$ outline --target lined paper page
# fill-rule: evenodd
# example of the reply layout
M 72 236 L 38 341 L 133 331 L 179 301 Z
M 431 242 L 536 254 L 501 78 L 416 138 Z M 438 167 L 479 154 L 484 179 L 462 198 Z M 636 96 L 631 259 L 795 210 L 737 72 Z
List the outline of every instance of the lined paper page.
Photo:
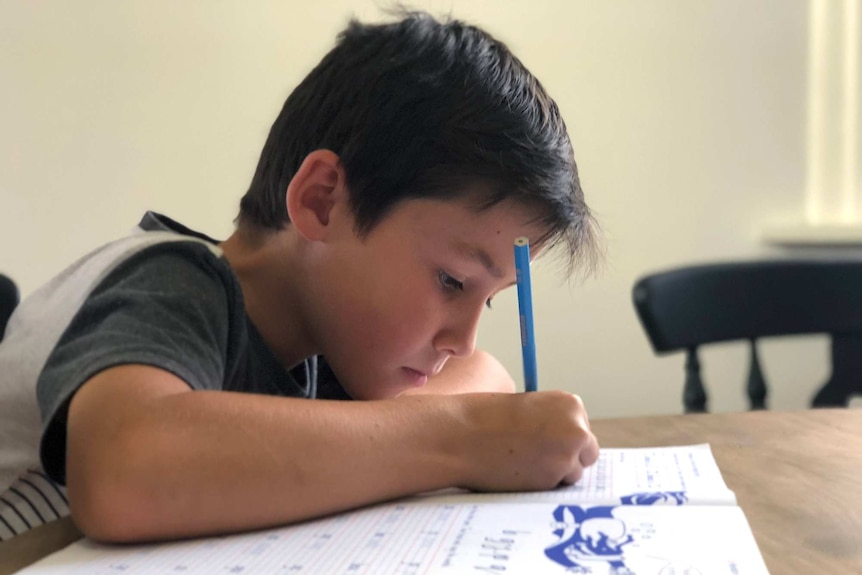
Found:
M 587 502 L 609 504 L 655 503 L 654 499 L 664 494 L 667 499 L 666 503 L 702 505 L 736 505 L 736 498 L 726 485 L 708 444 L 646 448 L 610 448 L 602 449 L 596 464 L 586 469 L 582 477 L 575 485 L 542 492 L 472 494 L 473 497 L 498 501 L 514 501 L 523 502 L 534 501 Z M 466 492 L 458 490 L 449 490 L 420 496 L 434 498 L 443 501 L 456 501 Z M 685 501 L 681 501 L 673 494 L 684 493 Z M 635 495 L 641 498 L 631 498 Z
M 596 575 L 626 572 L 645 574 L 696 573 L 700 575 L 762 575 L 767 573 L 741 509 L 730 506 L 584 506 L 541 503 L 487 503 L 456 505 L 423 501 L 410 504 L 390 504 L 287 528 L 230 537 L 153 546 L 109 547 L 82 541 L 21 573 L 25 575 L 165 575 L 263 574 L 280 575 L 404 575 L 502 573 L 559 574 L 587 571 Z M 621 565 L 631 571 L 619 571 Z
M 642 493 L 671 492 L 684 492 L 688 494 L 688 504 L 736 504 L 735 497 L 725 484 L 708 444 L 652 448 L 603 449 L 596 464 L 586 470 L 581 480 L 575 486 L 541 494 L 546 498 L 557 500 L 561 494 L 565 494 L 567 500 L 615 501 L 624 496 Z

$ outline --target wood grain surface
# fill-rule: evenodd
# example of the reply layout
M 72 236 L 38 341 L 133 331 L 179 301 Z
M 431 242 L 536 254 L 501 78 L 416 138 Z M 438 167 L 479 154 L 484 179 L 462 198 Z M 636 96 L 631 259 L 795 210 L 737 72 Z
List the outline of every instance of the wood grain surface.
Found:
M 862 575 L 862 409 L 826 409 L 795 412 L 775 412 L 767 411 L 597 420 L 591 425 L 603 447 L 665 446 L 709 442 L 722 474 L 748 519 L 770 572 L 775 575 L 794 574 Z

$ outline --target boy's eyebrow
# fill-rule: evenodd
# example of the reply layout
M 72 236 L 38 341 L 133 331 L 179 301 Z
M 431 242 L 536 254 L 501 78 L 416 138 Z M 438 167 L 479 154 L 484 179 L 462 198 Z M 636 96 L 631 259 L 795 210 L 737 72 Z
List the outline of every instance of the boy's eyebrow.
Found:
M 495 263 L 489 254 L 485 250 L 480 247 L 468 244 L 464 242 L 456 242 L 454 245 L 455 249 L 463 256 L 467 258 L 481 263 L 486 270 L 494 277 L 498 279 L 504 277 L 504 273 Z

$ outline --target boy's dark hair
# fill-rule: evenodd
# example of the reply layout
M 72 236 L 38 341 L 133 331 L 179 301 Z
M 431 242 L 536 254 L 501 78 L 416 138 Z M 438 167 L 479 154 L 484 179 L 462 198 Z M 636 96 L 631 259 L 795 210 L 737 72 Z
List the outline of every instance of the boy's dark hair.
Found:
M 240 202 L 239 225 L 279 231 L 288 223 L 284 193 L 308 153 L 323 148 L 337 153 L 344 167 L 359 236 L 367 235 L 399 201 L 411 198 L 454 199 L 479 190 L 473 198 L 477 210 L 487 209 L 505 200 L 513 200 L 529 208 L 546 231 L 541 244 L 567 246 L 568 263 L 592 265 L 597 254 L 595 224 L 584 201 L 570 140 L 557 106 L 539 83 L 505 45 L 480 29 L 455 20 L 440 22 L 422 12 L 401 12 L 401 19 L 393 23 L 366 25 L 353 20 L 339 36 L 336 45 L 289 96 L 271 129 L 249 189 Z

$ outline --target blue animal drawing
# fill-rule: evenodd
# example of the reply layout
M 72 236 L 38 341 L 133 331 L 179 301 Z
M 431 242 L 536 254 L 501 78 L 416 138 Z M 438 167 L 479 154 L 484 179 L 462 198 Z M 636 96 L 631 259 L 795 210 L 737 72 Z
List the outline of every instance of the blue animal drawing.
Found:
M 549 559 L 562 566 L 572 573 L 592 573 L 594 567 L 607 567 L 613 575 L 634 575 L 626 564 L 623 548 L 634 541 L 624 521 L 614 516 L 613 511 L 620 506 L 603 506 L 583 507 L 576 505 L 560 505 L 553 512 L 553 533 L 558 539 L 557 543 L 545 549 L 545 554 Z M 676 492 L 652 492 L 632 494 L 621 498 L 622 505 L 655 505 L 659 504 L 682 505 L 688 500 L 685 492 Z
M 682 491 L 662 491 L 658 492 L 646 492 L 631 494 L 620 498 L 622 504 L 627 505 L 655 505 L 659 504 L 674 505 L 681 505 L 687 502 L 688 498 L 686 492 Z

